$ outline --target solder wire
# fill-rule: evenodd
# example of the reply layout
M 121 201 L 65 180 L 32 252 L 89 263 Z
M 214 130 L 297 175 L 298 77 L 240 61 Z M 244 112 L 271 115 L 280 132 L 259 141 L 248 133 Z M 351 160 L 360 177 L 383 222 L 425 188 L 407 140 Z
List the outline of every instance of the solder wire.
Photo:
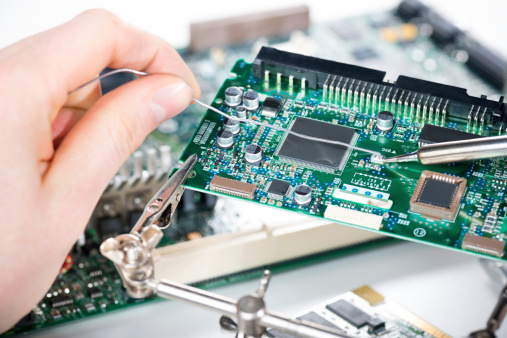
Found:
M 115 74 L 124 72 L 128 73 L 132 73 L 138 75 L 149 75 L 149 73 L 144 72 L 126 68 L 121 68 L 123 69 L 116 69 L 103 74 L 81 85 L 68 93 L 68 95 L 69 95 L 95 82 L 107 77 Z
M 356 150 L 365 152 L 373 154 L 380 154 L 380 153 L 367 149 L 351 145 L 347 143 L 339 141 L 320 138 L 307 135 L 295 132 L 289 129 L 249 119 L 245 118 L 239 118 L 228 114 L 223 112 L 216 108 L 206 104 L 194 98 L 193 97 L 193 101 L 204 107 L 209 109 L 227 118 L 238 121 L 257 125 L 269 128 L 288 133 L 297 137 L 320 142 L 345 146 Z
M 297 137 L 314 141 L 344 146 L 356 150 L 376 155 L 380 155 L 381 153 L 352 145 L 344 142 L 316 137 L 311 136 L 292 131 L 292 130 L 270 124 L 257 121 L 250 119 L 233 116 L 223 112 L 216 108 L 206 104 L 194 98 L 193 99 L 194 102 L 216 113 L 229 119 L 238 121 L 240 122 L 253 124 L 273 129 L 287 133 Z M 126 68 L 116 69 L 103 74 L 87 82 L 68 93 L 69 95 L 97 81 L 117 73 L 126 72 L 138 75 L 151 75 L 148 73 Z

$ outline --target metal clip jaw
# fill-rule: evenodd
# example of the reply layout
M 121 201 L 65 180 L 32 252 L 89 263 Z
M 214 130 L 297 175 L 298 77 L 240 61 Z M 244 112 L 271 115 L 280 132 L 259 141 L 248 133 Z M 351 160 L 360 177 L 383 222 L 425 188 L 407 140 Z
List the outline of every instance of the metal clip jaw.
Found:
M 163 236 L 162 230 L 169 226 L 176 207 L 180 200 L 184 190 L 183 183 L 191 172 L 197 160 L 196 154 L 190 156 L 162 187 L 146 206 L 142 215 L 129 234 L 120 235 L 114 238 L 109 238 L 101 244 L 100 251 L 104 256 L 114 262 L 129 296 L 136 298 L 144 298 L 154 294 L 153 288 L 148 285 L 153 282 L 154 268 L 151 253 Z
M 197 162 L 197 155 L 192 154 L 182 165 L 169 179 L 161 188 L 157 193 L 147 204 L 140 218 L 131 231 L 131 233 L 138 232 L 142 229 L 152 224 L 156 224 L 161 229 L 167 228 L 170 224 L 173 215 L 184 191 L 184 187 L 182 185 L 189 175 Z
M 149 287 L 149 283 L 153 280 L 154 274 L 154 265 L 152 259 L 151 253 L 163 236 L 162 230 L 155 225 L 150 225 L 142 230 L 141 234 L 126 234 L 120 235 L 114 238 L 110 238 L 103 242 L 100 247 L 100 251 L 104 256 L 113 261 L 122 279 L 128 294 L 134 298 L 145 298 L 153 294 L 153 289 Z

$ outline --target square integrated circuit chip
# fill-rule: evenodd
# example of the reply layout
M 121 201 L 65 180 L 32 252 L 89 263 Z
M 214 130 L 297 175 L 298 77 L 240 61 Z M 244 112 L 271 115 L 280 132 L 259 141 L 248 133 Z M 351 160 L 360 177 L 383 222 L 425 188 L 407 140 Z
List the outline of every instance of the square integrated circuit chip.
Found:
M 306 139 L 290 134 L 284 140 L 277 153 L 280 159 L 284 161 L 297 163 L 302 165 L 329 171 L 341 170 L 345 165 L 351 149 L 345 146 Z M 357 138 L 355 130 L 347 127 L 311 119 L 298 117 L 292 125 L 291 130 L 295 132 L 309 136 L 344 142 L 352 145 Z
M 361 328 L 367 325 L 373 330 L 377 330 L 385 327 L 385 322 L 379 318 L 373 317 L 368 314 L 352 304 L 343 299 L 341 299 L 333 303 L 326 305 L 326 309 L 330 311 L 338 316 L 342 318 L 357 328 Z
M 410 210 L 431 218 L 440 219 L 454 220 L 459 209 L 461 199 L 465 192 L 467 180 L 463 178 L 438 173 L 430 171 L 423 171 L 414 190 L 413 194 L 410 201 Z
M 456 192 L 458 188 L 458 184 L 455 183 L 445 182 L 430 178 L 426 180 L 422 191 L 417 201 L 445 208 L 450 208 L 452 202 Z
M 288 192 L 291 186 L 289 182 L 281 180 L 275 179 L 274 178 L 269 186 L 267 192 L 269 197 L 274 198 L 278 198 L 278 199 L 282 198 L 287 195 Z

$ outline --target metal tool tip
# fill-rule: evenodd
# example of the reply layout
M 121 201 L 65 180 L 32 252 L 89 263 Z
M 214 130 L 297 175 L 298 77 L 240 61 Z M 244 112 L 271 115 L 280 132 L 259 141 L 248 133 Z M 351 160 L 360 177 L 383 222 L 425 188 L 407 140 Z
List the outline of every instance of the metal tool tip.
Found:
M 413 152 L 411 153 L 405 154 L 392 157 L 388 158 L 384 158 L 383 163 L 388 163 L 407 162 L 414 162 L 418 161 L 418 157 L 417 152 Z
M 383 164 L 386 158 L 384 156 L 379 153 L 374 153 L 376 154 L 372 154 L 371 158 L 370 156 L 370 160 L 372 163 Z

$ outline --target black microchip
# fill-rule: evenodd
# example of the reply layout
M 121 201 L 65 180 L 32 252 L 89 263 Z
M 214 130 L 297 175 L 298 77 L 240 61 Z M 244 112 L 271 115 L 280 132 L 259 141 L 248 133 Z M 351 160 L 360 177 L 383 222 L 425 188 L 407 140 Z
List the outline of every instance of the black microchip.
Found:
M 378 55 L 374 50 L 369 47 L 361 47 L 354 49 L 352 52 L 352 54 L 356 59 L 360 61 L 379 57 L 378 56 Z
M 71 297 L 67 295 L 58 295 L 56 296 L 51 298 L 50 301 L 52 307 L 55 308 L 66 306 L 73 304 L 73 301 Z
M 95 305 L 92 303 L 85 303 L 84 305 L 85 309 L 89 312 L 97 310 L 96 309 Z
M 482 136 L 468 133 L 456 130 L 429 124 L 425 124 L 422 129 L 418 141 L 420 145 L 423 145 L 436 143 L 447 142 L 474 139 L 484 137 Z
M 316 313 L 312 311 L 302 316 L 298 317 L 298 319 L 306 320 L 307 321 L 334 329 L 338 331 L 343 331 L 337 326 L 324 318 L 320 316 Z M 283 338 L 293 338 L 297 337 L 297 336 L 275 330 L 270 330 L 267 332 L 270 337 Z
M 278 197 L 282 197 L 286 195 L 290 187 L 290 183 L 285 181 L 274 179 L 271 183 L 267 191 L 268 195 L 272 195 Z
M 99 289 L 95 287 L 94 288 L 90 288 L 88 292 L 90 297 L 92 298 L 92 299 L 101 297 L 103 296 L 103 292 Z
M 97 267 L 92 267 L 87 269 L 87 274 L 88 272 L 89 277 L 99 277 L 103 275 L 103 273 L 101 269 Z
M 269 97 L 265 99 L 265 100 L 262 107 L 262 115 L 272 116 L 272 117 L 276 116 L 282 105 L 282 101 L 273 97 Z
M 326 308 L 338 316 L 342 318 L 357 328 L 361 328 L 367 325 L 373 330 L 377 330 L 381 328 L 385 327 L 385 322 L 377 318 L 371 316 L 355 306 L 351 304 L 345 300 L 342 299 L 334 303 L 326 305 Z
M 456 192 L 458 188 L 458 184 L 451 183 L 429 178 L 425 182 L 424 186 L 418 200 L 420 202 L 442 207 L 446 208 L 450 208 L 452 202 Z
M 346 162 L 350 150 L 345 146 L 310 140 L 289 134 L 286 138 L 279 150 L 277 155 L 282 159 L 297 162 L 315 167 L 321 167 L 325 169 L 337 170 L 343 168 Z M 351 144 L 355 141 L 356 133 L 354 129 L 342 126 L 310 119 L 306 118 L 297 118 L 293 124 L 291 130 L 304 135 L 342 142 Z

